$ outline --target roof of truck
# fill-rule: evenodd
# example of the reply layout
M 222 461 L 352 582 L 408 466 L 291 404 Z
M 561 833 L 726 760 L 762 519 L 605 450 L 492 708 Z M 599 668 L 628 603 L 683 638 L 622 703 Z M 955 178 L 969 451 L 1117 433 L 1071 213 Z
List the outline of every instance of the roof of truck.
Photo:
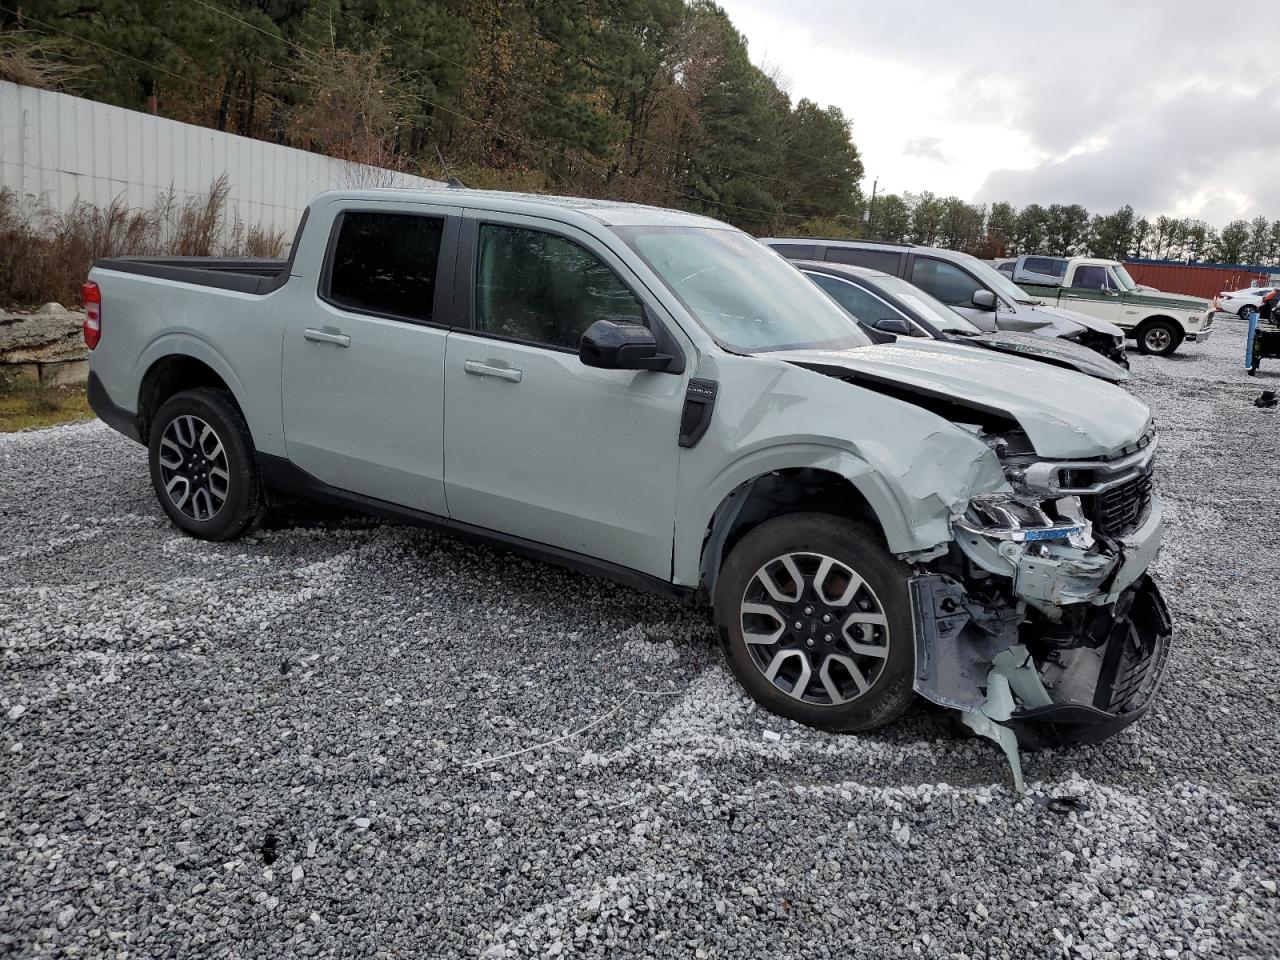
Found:
M 729 225 L 711 218 L 668 208 L 611 200 L 441 186 L 422 188 L 378 188 L 331 191 L 322 194 L 312 203 L 327 200 L 364 200 L 386 202 L 426 203 L 520 213 L 572 212 L 610 226 L 643 225 L 690 226 L 708 228 L 732 229 Z

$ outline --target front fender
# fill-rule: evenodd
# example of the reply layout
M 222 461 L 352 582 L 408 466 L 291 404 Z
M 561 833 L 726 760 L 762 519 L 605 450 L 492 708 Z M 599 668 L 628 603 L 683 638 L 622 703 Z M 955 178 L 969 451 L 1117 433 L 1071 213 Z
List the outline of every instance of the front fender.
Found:
M 883 530 L 890 552 L 906 554 L 929 550 L 951 539 L 950 522 L 975 493 L 1005 488 L 1005 478 L 993 453 L 979 439 L 920 406 L 789 363 L 755 358 L 719 357 L 717 374 L 721 387 L 710 430 L 698 446 L 682 454 L 673 551 L 674 582 L 693 587 L 699 583 L 703 542 L 715 514 L 737 488 L 773 471 L 808 468 L 831 472 L 847 479 L 867 501 Z

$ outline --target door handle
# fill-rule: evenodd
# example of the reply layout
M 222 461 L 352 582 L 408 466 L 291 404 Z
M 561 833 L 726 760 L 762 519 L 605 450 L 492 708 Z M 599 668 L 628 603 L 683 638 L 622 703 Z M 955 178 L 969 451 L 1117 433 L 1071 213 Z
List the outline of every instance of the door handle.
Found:
M 304 337 L 307 341 L 331 344 L 343 348 L 349 347 L 351 341 L 349 336 L 337 333 L 307 327 L 304 331 Z
M 465 360 L 464 365 L 465 372 L 472 375 L 494 377 L 516 383 L 522 382 L 522 371 L 512 368 L 495 366 L 475 360 Z

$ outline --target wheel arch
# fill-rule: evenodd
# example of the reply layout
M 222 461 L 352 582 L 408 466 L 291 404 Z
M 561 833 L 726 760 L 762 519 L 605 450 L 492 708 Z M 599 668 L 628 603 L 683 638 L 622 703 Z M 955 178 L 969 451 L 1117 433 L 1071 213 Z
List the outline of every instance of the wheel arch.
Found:
M 945 509 L 934 516 L 909 516 L 892 487 L 870 463 L 847 451 L 819 448 L 799 457 L 795 451 L 769 450 L 750 456 L 722 474 L 699 500 L 700 510 L 685 523 L 678 521 L 674 562 L 677 583 L 696 584 L 711 594 L 727 553 L 746 532 L 767 519 L 793 512 L 823 512 L 865 521 L 878 533 L 885 548 L 895 555 L 927 549 L 950 538 L 949 519 Z
M 184 343 L 169 343 L 159 349 L 147 351 L 140 364 L 145 370 L 140 379 L 137 400 L 137 416 L 140 438 L 144 444 L 148 442 L 153 419 L 160 407 L 168 398 L 181 391 L 201 387 L 221 389 L 230 393 L 237 406 L 247 419 L 247 411 L 243 401 L 244 389 L 224 358 L 201 341 L 194 340 Z M 202 345 L 192 350 L 192 344 Z

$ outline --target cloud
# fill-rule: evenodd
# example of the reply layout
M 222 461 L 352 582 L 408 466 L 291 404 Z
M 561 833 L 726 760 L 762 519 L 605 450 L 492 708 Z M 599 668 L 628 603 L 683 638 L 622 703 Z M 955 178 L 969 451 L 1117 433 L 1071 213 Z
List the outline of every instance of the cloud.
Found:
M 901 150 L 904 155 L 918 157 L 928 160 L 932 160 L 942 163 L 950 162 L 950 158 L 944 153 L 941 147 L 942 142 L 939 137 L 930 136 L 914 138 L 906 141 Z
M 1274 21 L 1275 0 L 1238 0 L 1226 22 L 1221 9 L 1200 0 L 1150 0 L 1120 4 L 1103 0 L 992 0 L 979 4 L 918 0 L 907 6 L 892 0 L 812 0 L 800 19 L 770 0 L 722 0 L 731 17 L 744 28 L 754 58 L 765 52 L 793 76 L 793 95 L 839 105 L 854 122 L 855 137 L 870 169 L 882 174 L 881 189 L 952 192 L 981 201 L 1076 202 L 1101 212 L 1129 203 L 1141 213 L 1202 217 L 1218 226 L 1236 216 L 1280 218 L 1280 57 L 1261 31 L 1254 49 L 1238 25 Z

